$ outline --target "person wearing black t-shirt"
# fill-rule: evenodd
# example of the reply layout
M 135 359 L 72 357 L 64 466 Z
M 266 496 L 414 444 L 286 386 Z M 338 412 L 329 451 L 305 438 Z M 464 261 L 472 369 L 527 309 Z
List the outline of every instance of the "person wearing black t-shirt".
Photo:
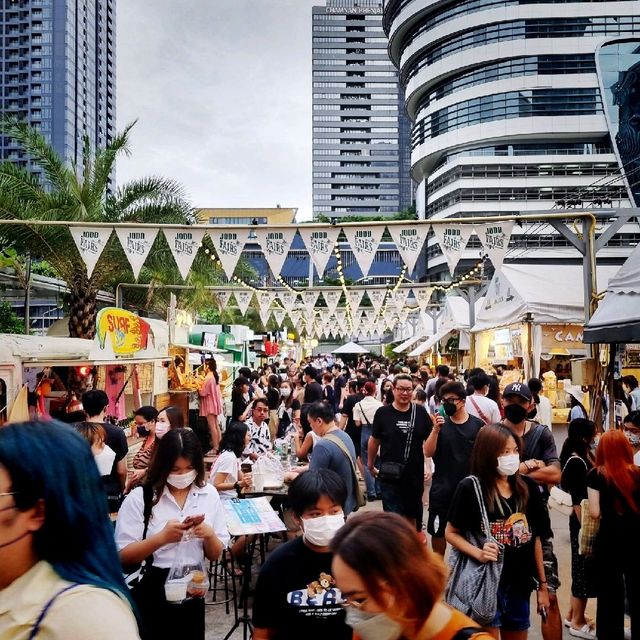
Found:
M 343 507 L 347 494 L 346 486 L 338 474 L 328 469 L 318 469 L 300 474 L 290 486 L 288 497 L 290 506 L 303 531 L 303 536 L 287 542 L 272 553 L 264 564 L 257 579 L 253 609 L 254 640 L 352 640 L 352 629 L 346 624 L 342 594 L 335 584 L 331 567 L 333 555 L 328 549 L 333 536 L 344 523 Z
M 441 411 L 445 413 L 446 417 L 440 415 L 435 417 L 436 422 L 425 444 L 425 455 L 433 459 L 435 469 L 433 475 L 429 498 L 429 516 L 427 529 L 432 538 L 432 548 L 443 557 L 446 550 L 445 530 L 448 510 L 457 486 L 470 472 L 471 455 L 477 434 L 484 425 L 482 420 L 470 415 L 466 409 L 466 390 L 463 384 L 456 382 L 444 383 L 439 393 L 442 402 Z
M 323 401 L 323 392 L 322 385 L 317 380 L 317 370 L 312 366 L 307 366 L 304 370 L 305 391 L 304 392 L 304 403 L 307 404 L 313 403 L 319 401 Z
M 423 445 L 430 431 L 432 423 L 424 407 L 411 402 L 413 387 L 411 377 L 402 373 L 394 377 L 393 386 L 394 402 L 390 405 L 380 407 L 375 414 L 368 446 L 368 467 L 374 478 L 379 476 L 382 495 L 383 509 L 404 516 L 416 525 L 421 524 L 422 510 L 422 495 L 424 487 L 424 458 Z M 376 469 L 374 465 L 378 454 L 380 450 L 380 469 Z

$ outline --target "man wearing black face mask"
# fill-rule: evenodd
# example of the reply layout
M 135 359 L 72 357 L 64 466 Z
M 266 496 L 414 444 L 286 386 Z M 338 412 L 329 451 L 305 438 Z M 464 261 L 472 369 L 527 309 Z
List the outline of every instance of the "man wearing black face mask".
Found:
M 512 383 L 506 387 L 503 396 L 505 419 L 502 423 L 523 440 L 523 450 L 520 455 L 522 461 L 519 468 L 519 473 L 528 476 L 538 484 L 548 511 L 548 486 L 560 483 L 561 473 L 560 464 L 554 439 L 550 429 L 544 425 L 532 423 L 526 419 L 535 406 L 532 392 L 525 383 Z M 560 585 L 557 560 L 553 550 L 553 535 L 549 519 L 547 519 L 547 533 L 541 533 L 544 566 L 550 601 L 546 621 L 542 621 L 542 633 L 544 640 L 560 640 L 562 636 L 562 623 L 557 601 L 556 592 Z
M 446 549 L 445 531 L 449 506 L 459 482 L 470 474 L 470 459 L 476 435 L 484 425 L 484 421 L 468 413 L 466 409 L 466 390 L 463 384 L 456 382 L 445 383 L 440 389 L 439 394 L 442 401 L 440 412 L 445 414 L 443 422 L 436 420 L 425 443 L 424 451 L 425 457 L 432 457 L 435 466 L 429 498 L 429 516 L 427 530 L 432 537 L 433 550 L 444 556 Z

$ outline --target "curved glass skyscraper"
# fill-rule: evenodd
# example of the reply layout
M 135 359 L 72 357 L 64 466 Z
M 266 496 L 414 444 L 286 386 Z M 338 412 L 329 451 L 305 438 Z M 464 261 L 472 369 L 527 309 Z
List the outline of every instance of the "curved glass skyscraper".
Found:
M 421 212 L 426 218 L 521 213 L 571 206 L 604 207 L 630 207 L 640 184 L 640 83 L 640 15 L 637 1 L 451 0 L 387 0 L 383 22 L 392 61 L 398 66 L 406 97 L 406 108 L 412 123 L 412 174 L 419 186 L 417 198 Z M 507 259 L 524 261 L 576 259 L 578 254 L 545 223 L 516 225 Z M 639 241 L 637 228 L 627 224 L 598 257 L 617 260 L 627 254 L 623 246 Z M 429 275 L 436 281 L 447 272 L 446 263 L 433 239 L 428 246 Z M 477 261 L 481 246 L 471 241 L 465 258 Z

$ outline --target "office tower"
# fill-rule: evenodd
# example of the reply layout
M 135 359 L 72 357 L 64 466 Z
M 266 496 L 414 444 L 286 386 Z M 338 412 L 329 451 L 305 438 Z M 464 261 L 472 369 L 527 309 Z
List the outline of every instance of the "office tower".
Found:
M 472 0 L 429 2 L 387 0 L 383 26 L 389 38 L 389 53 L 400 72 L 408 115 L 412 121 L 412 175 L 419 184 L 416 199 L 420 213 L 427 218 L 514 214 L 571 207 L 594 209 L 628 207 L 639 193 L 640 165 L 634 164 L 640 147 L 637 126 L 637 70 L 640 66 L 640 18 L 635 1 L 609 2 L 514 0 Z M 506 259 L 526 262 L 576 260 L 580 254 L 546 223 L 516 225 Z M 628 252 L 628 245 L 638 241 L 637 230 L 626 224 L 598 254 L 598 261 L 620 261 Z M 439 247 L 431 237 L 427 251 L 430 280 L 448 277 L 448 269 Z M 465 272 L 480 255 L 480 243 L 473 239 L 458 270 Z
M 114 138 L 115 128 L 115 0 L 0 0 L 0 29 L 2 66 L 0 70 L 1 111 L 25 120 L 38 129 L 66 161 L 81 164 L 83 136 L 87 135 L 93 147 L 103 147 Z M 26 167 L 28 162 L 17 145 L 0 137 L 0 157 Z
M 382 28 L 383 0 L 327 0 L 326 5 L 313 7 L 313 214 L 329 217 L 392 215 L 409 207 L 412 202 L 412 185 L 410 175 L 409 124 L 402 107 L 404 100 L 399 89 L 398 74 L 387 53 L 387 39 Z

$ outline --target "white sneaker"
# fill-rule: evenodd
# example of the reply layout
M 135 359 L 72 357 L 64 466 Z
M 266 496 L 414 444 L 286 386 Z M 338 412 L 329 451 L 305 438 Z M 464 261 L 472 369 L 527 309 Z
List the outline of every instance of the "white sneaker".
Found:
M 569 627 L 569 634 L 575 637 L 582 638 L 588 640 L 592 640 L 596 639 L 595 630 L 591 628 L 588 624 L 584 624 L 580 629 L 576 629 L 570 626 Z

